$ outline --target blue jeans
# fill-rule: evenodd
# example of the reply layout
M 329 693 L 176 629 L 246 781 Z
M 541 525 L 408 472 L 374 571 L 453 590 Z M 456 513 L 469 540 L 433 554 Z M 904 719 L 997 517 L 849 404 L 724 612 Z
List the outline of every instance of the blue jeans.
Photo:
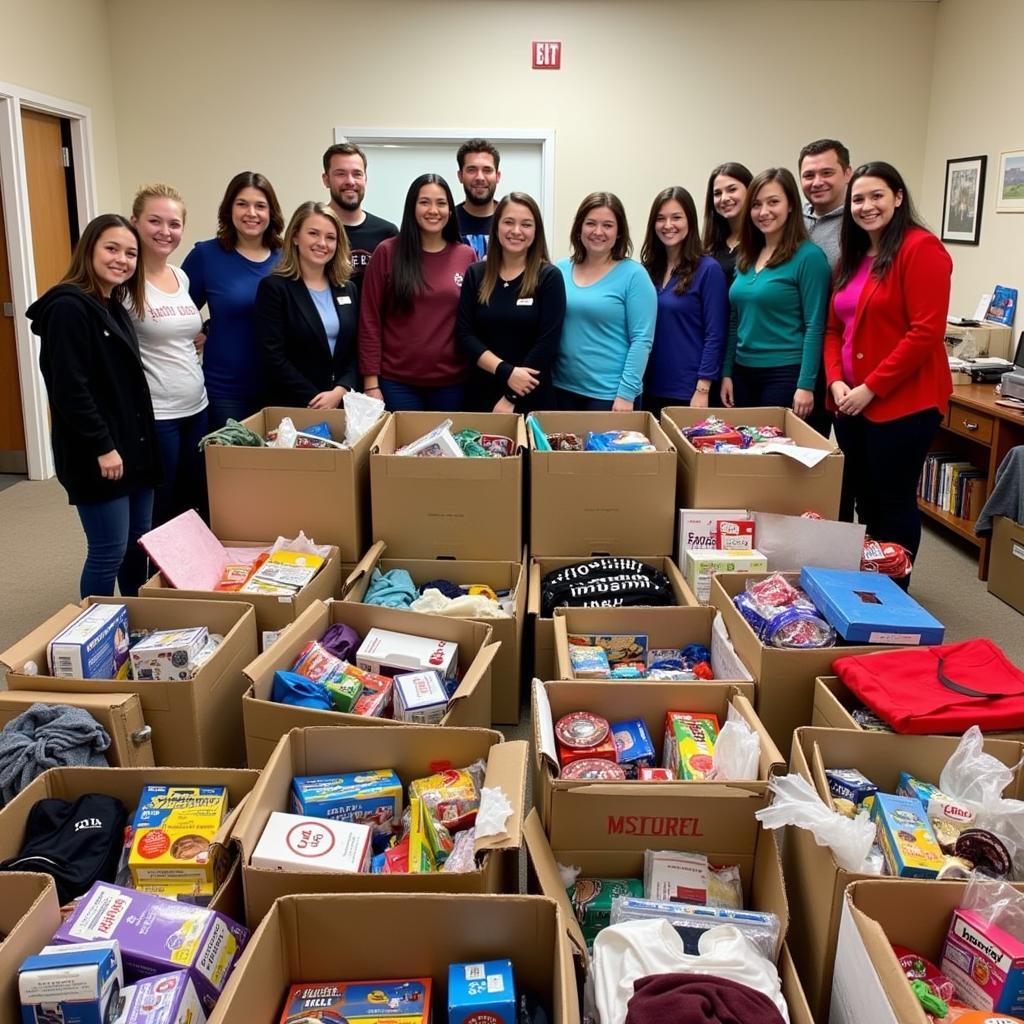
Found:
M 209 404 L 206 411 L 208 422 L 208 431 L 218 430 L 226 424 L 228 417 L 240 421 L 260 411 L 262 407 L 259 398 L 253 397 L 215 397 L 209 394 Z
M 154 494 L 153 488 L 138 489 L 128 495 L 108 501 L 76 505 L 87 539 L 87 555 L 80 581 L 80 596 L 113 596 L 115 580 L 123 597 L 135 597 L 146 576 L 147 555 L 136 541 L 151 528 Z
M 205 506 L 205 462 L 198 448 L 199 441 L 207 432 L 207 409 L 190 416 L 174 419 L 155 421 L 156 434 L 161 454 L 164 482 L 155 492 L 152 520 L 155 527 L 192 508 L 202 511 Z
M 457 412 L 464 410 L 465 400 L 465 385 L 461 383 L 438 387 L 416 386 L 380 378 L 379 381 L 386 408 L 391 412 L 406 411 Z

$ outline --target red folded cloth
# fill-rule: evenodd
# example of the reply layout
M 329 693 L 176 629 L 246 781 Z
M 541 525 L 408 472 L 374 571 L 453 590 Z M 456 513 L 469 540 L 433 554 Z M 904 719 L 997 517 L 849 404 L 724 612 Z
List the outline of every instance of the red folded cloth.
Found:
M 634 995 L 629 999 L 625 1024 L 785 1024 L 784 1020 L 770 997 L 741 983 L 709 975 L 680 973 L 645 976 L 634 983 Z

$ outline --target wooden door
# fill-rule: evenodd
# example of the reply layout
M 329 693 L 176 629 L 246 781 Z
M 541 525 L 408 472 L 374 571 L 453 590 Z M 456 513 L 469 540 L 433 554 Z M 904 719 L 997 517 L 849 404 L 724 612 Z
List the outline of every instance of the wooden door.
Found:
M 27 469 L 25 442 L 11 286 L 5 225 L 2 214 L 2 195 L 0 195 L 0 473 L 25 473 Z
M 32 233 L 33 258 L 36 278 L 36 294 L 40 295 L 63 277 L 70 263 L 72 247 L 72 227 L 70 221 L 65 160 L 67 151 L 63 143 L 61 119 L 23 108 L 21 114 Z

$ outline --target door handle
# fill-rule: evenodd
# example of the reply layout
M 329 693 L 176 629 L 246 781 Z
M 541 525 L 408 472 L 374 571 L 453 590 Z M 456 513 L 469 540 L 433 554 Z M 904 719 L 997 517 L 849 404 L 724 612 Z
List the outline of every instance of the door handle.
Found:
M 12 302 L 3 302 L 3 316 L 13 318 L 15 314 L 14 307 Z

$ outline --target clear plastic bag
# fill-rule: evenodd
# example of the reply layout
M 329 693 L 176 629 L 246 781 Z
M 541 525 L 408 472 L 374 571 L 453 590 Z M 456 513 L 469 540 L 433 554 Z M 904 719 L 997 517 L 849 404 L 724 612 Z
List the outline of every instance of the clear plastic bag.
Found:
M 345 444 L 349 447 L 354 446 L 379 420 L 385 410 L 384 402 L 380 399 L 374 398 L 359 392 L 350 390 L 343 396 L 343 406 L 346 416 Z
M 760 738 L 730 703 L 727 720 L 720 732 L 714 746 L 712 770 L 707 777 L 708 781 L 737 781 L 756 780 L 759 774 Z
M 290 417 L 283 417 L 278 426 L 275 438 L 267 443 L 267 447 L 282 449 L 290 449 L 295 447 L 298 431 Z
M 1007 882 L 974 875 L 966 886 L 961 907 L 978 912 L 990 925 L 995 925 L 1007 932 L 1019 941 L 1024 941 L 1024 894 L 1015 889 Z

